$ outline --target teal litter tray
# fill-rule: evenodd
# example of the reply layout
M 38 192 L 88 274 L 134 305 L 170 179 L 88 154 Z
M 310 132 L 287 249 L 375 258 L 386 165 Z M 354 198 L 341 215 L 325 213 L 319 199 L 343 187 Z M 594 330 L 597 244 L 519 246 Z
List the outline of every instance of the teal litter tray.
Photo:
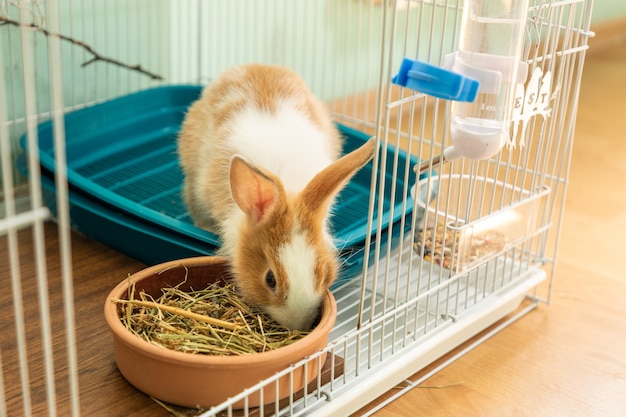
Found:
M 140 261 L 151 264 L 164 262 L 170 260 L 211 254 L 218 248 L 190 239 L 181 239 L 176 233 L 139 221 L 135 217 L 95 202 L 77 192 L 70 190 L 69 195 L 69 204 L 71 227 L 84 235 L 100 242 Z M 47 176 L 42 176 L 42 191 L 44 203 L 56 217 L 57 212 L 56 191 L 53 179 Z
M 176 138 L 187 107 L 200 96 L 202 86 L 162 86 L 142 91 L 69 113 L 65 115 L 67 174 L 70 190 L 70 203 L 72 226 L 76 230 L 147 264 L 154 264 L 174 259 L 215 253 L 220 244 L 218 236 L 194 226 L 180 195 L 183 179 L 176 152 Z M 352 180 L 337 198 L 331 225 L 343 266 L 337 284 L 361 273 L 367 232 L 367 220 L 372 164 L 368 164 Z M 383 219 L 380 238 L 383 245 L 390 239 L 395 245 L 401 233 L 400 224 L 404 216 L 406 233 L 410 227 L 413 206 L 410 196 L 403 212 L 402 207 L 402 192 L 411 188 L 415 181 L 413 172 L 409 172 L 410 184 L 404 185 L 406 153 L 398 152 L 396 193 L 390 196 L 394 151 L 387 152 L 386 194 L 383 198 Z M 38 125 L 39 153 L 47 205 L 55 213 L 53 177 L 55 170 L 52 122 L 48 121 Z M 344 154 L 355 149 L 369 139 L 367 135 L 348 127 L 337 125 L 344 138 Z M 22 137 L 21 146 L 26 147 L 26 140 Z M 375 224 L 371 237 L 377 236 Z M 411 159 L 411 167 L 418 161 Z

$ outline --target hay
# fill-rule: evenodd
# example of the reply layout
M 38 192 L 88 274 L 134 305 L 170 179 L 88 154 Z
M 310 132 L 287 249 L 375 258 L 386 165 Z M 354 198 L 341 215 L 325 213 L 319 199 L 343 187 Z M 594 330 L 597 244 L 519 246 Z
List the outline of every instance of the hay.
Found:
M 310 332 L 291 331 L 280 325 L 265 314 L 255 310 L 243 302 L 238 296 L 233 283 L 223 284 L 213 284 L 202 290 L 185 292 L 176 287 L 162 289 L 162 295 L 155 300 L 145 293 L 139 294 L 138 300 L 133 300 L 135 291 L 134 286 L 129 291 L 129 300 L 112 299 L 122 306 L 120 319 L 129 331 L 152 344 L 169 349 L 183 352 L 221 356 L 259 353 L 276 349 L 294 343 Z

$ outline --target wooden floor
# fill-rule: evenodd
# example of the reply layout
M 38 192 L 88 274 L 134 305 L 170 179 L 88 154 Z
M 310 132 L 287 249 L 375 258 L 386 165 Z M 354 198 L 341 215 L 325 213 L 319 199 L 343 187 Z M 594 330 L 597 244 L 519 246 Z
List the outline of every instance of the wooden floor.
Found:
M 626 45 L 591 54 L 587 60 L 580 101 L 573 161 L 552 304 L 539 308 L 493 337 L 404 396 L 376 413 L 378 417 L 413 416 L 626 416 L 626 273 L 622 261 L 626 261 L 626 113 L 623 102 L 626 91 Z M 82 416 L 168 416 L 168 412 L 126 383 L 115 367 L 111 344 L 102 313 L 103 302 L 108 292 L 119 280 L 144 265 L 76 233 L 72 236 L 76 310 L 76 321 Z M 47 407 L 43 378 L 42 352 L 31 231 L 25 230 L 19 233 L 22 284 L 26 314 L 26 331 L 33 415 L 43 415 Z M 1 352 L 6 401 L 10 409 L 20 409 L 22 400 L 19 383 L 18 358 L 15 353 L 12 299 L 8 258 L 0 261 L 0 304 Z M 45 228 L 50 281 L 50 300 L 53 322 L 57 408 L 61 416 L 67 415 L 68 400 L 62 326 L 57 322 L 63 314 L 59 270 L 56 229 L 52 223 Z M 0 254 L 7 254 L 7 237 L 1 237 Z

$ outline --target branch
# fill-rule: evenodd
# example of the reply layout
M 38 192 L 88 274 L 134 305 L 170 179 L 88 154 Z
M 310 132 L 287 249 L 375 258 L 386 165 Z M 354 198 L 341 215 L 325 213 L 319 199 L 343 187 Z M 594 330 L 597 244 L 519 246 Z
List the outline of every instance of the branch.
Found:
M 161 76 L 143 69 L 140 65 L 130 65 L 115 59 L 103 56 L 98 53 L 90 46 L 84 42 L 75 39 L 59 33 L 51 32 L 44 28 L 33 23 L 29 24 L 23 24 L 17 21 L 0 16 L 0 26 L 5 25 L 11 25 L 17 27 L 29 28 L 41 33 L 48 37 L 52 36 L 81 47 L 93 56 L 92 58 L 81 64 L 81 68 L 98 61 L 105 62 L 124 68 L 144 74 L 154 80 L 164 80 Z

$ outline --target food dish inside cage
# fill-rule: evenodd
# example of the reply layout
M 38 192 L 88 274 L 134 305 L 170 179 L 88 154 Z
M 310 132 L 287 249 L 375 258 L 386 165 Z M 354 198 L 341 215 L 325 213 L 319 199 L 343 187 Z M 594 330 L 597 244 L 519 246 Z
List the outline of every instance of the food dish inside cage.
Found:
M 446 174 L 421 179 L 417 185 L 424 193 L 428 191 L 432 197 L 427 201 L 422 198 L 417 200 L 418 207 L 422 208 L 417 224 L 413 245 L 415 252 L 426 260 L 454 272 L 461 272 L 502 252 L 526 238 L 538 229 L 549 191 L 548 187 L 537 187 L 534 191 L 483 176 L 464 174 Z
M 181 257 L 214 254 L 221 244 L 217 235 L 195 227 L 182 199 L 181 190 L 183 179 L 176 152 L 176 138 L 186 110 L 201 94 L 202 85 L 156 87 L 65 114 L 67 164 L 73 227 L 77 230 L 148 264 L 153 264 Z M 361 272 L 367 235 L 370 188 L 373 167 L 371 163 L 357 173 L 337 198 L 331 225 L 340 254 L 342 267 L 337 285 Z M 381 151 L 382 158 L 387 158 L 385 177 L 386 188 L 382 196 L 382 223 L 377 222 L 380 195 L 376 195 L 371 236 L 375 237 L 379 226 L 381 243 L 396 242 L 401 235 L 400 224 L 404 217 L 404 233 L 410 229 L 413 210 L 412 200 L 402 205 L 411 183 L 405 184 L 405 171 L 417 162 L 404 151 L 389 147 Z M 38 126 L 39 153 L 47 204 L 55 211 L 53 175 L 55 171 L 53 131 L 52 122 L 48 121 Z M 368 135 L 343 125 L 337 125 L 344 139 L 344 154 L 355 149 L 369 139 Z M 140 246 L 131 243 L 134 239 L 144 243 Z M 412 171 L 408 177 L 415 183 Z M 390 185 L 396 177 L 395 188 Z M 392 163 L 397 156 L 399 163 Z M 374 244 L 368 249 L 373 253 Z M 24 137 L 21 146 L 26 147 Z

